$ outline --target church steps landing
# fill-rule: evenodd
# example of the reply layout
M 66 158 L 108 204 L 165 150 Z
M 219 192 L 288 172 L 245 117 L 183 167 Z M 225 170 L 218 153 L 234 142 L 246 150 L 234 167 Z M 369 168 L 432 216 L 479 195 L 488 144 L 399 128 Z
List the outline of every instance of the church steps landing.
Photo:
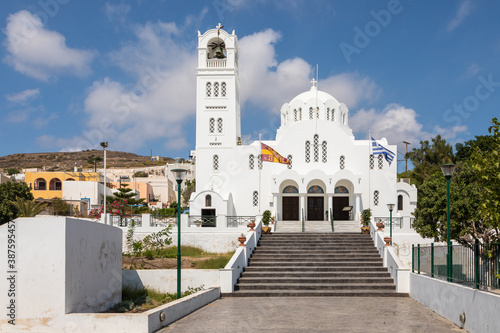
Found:
M 383 262 L 369 235 L 342 233 L 293 233 L 285 234 L 279 234 L 263 235 L 260 242 L 238 282 L 233 293 L 223 293 L 223 297 L 271 297 L 304 296 L 387 297 L 403 297 L 408 295 L 396 292 L 394 282 L 387 270 L 382 266 Z

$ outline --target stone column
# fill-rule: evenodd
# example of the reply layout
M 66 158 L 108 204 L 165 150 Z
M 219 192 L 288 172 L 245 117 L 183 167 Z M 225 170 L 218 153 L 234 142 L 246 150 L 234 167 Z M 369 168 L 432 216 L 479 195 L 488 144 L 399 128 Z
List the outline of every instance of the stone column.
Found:
M 355 200 L 354 213 L 353 211 L 354 216 L 354 220 L 359 221 L 359 214 L 361 206 L 361 193 L 355 193 Z
M 274 193 L 273 194 L 273 204 L 274 214 L 273 214 L 276 220 L 278 219 L 278 194 Z
M 304 212 L 304 217 L 307 213 L 305 203 L 305 199 L 306 195 L 305 193 L 301 193 L 300 195 L 299 193 L 300 198 L 300 202 L 299 217 L 299 221 L 303 220 L 302 219 L 302 212 Z
M 330 222 L 331 218 L 330 214 L 333 214 L 333 193 L 329 193 L 327 198 L 328 202 L 326 206 L 328 207 L 328 219 Z

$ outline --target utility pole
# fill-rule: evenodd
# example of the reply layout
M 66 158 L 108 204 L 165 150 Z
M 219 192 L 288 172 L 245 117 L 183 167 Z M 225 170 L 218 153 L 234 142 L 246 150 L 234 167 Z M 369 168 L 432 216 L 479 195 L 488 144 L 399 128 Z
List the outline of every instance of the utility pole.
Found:
M 405 162 L 405 172 L 407 172 L 407 157 L 408 149 L 408 145 L 412 144 L 406 141 L 401 142 L 404 143 L 406 146 Z

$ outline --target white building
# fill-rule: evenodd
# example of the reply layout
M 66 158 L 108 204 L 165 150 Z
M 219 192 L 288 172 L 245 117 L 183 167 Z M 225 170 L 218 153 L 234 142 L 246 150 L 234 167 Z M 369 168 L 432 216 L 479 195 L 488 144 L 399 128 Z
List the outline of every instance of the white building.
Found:
M 349 109 L 326 92 L 318 90 L 316 82 L 313 78 L 311 89 L 293 98 L 281 107 L 281 125 L 277 131 L 275 140 L 261 141 L 291 161 L 290 165 L 260 161 L 261 143 L 256 141 L 248 145 L 241 145 L 241 132 L 238 67 L 238 41 L 234 32 L 230 34 L 223 30 L 213 29 L 198 35 L 196 154 L 196 192 L 191 197 L 190 214 L 203 216 L 216 215 L 219 219 L 225 216 L 256 216 L 269 209 L 278 220 L 299 221 L 304 217 L 306 221 L 327 220 L 332 213 L 335 220 L 346 220 L 359 221 L 361 210 L 371 208 L 374 216 L 389 216 L 387 203 L 398 203 L 398 194 L 402 205 L 393 213 L 408 216 L 416 206 L 416 189 L 405 183 L 397 183 L 397 161 L 389 165 L 382 155 L 370 155 L 370 140 L 356 140 L 349 125 Z M 397 146 L 389 144 L 383 137 L 377 142 L 397 154 Z

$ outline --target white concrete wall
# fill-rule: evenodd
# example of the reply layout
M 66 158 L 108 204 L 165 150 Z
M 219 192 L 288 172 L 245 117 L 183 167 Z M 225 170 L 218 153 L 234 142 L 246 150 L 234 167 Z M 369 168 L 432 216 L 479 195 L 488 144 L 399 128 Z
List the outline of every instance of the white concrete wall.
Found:
M 70 312 L 92 312 L 101 311 L 121 300 L 121 243 L 122 237 L 120 229 L 94 222 L 64 217 L 52 218 L 37 217 L 15 219 L 16 238 L 15 236 L 16 264 L 15 269 L 16 288 L 15 298 L 8 297 L 7 293 L 1 292 L 0 303 L 5 309 L 11 300 L 15 299 L 16 309 L 16 326 L 7 323 L 8 317 L 2 316 L 0 320 L 0 331 L 12 332 L 21 330 L 38 332 L 63 330 L 64 324 L 64 314 Z M 7 249 L 7 223 L 0 227 L 0 248 Z M 2 251 L 0 266 L 2 272 L 13 271 L 7 264 L 7 251 Z M 1 278 L 0 283 L 0 290 L 8 290 L 7 279 Z
M 131 288 L 141 288 L 148 287 L 166 293 L 177 293 L 177 269 L 163 269 L 161 270 L 123 270 L 122 273 L 123 278 L 122 280 L 123 286 L 127 286 Z M 220 278 L 219 269 L 181 269 L 181 288 L 184 293 L 189 287 L 194 288 L 203 286 L 206 289 L 212 287 L 220 287 Z
M 489 292 L 482 291 L 430 277 L 411 273 L 410 276 L 410 296 L 417 301 L 422 304 L 471 333 L 494 332 L 498 332 L 500 328 L 500 295 Z M 460 322 L 459 317 L 464 312 L 466 320 L 464 325 Z

